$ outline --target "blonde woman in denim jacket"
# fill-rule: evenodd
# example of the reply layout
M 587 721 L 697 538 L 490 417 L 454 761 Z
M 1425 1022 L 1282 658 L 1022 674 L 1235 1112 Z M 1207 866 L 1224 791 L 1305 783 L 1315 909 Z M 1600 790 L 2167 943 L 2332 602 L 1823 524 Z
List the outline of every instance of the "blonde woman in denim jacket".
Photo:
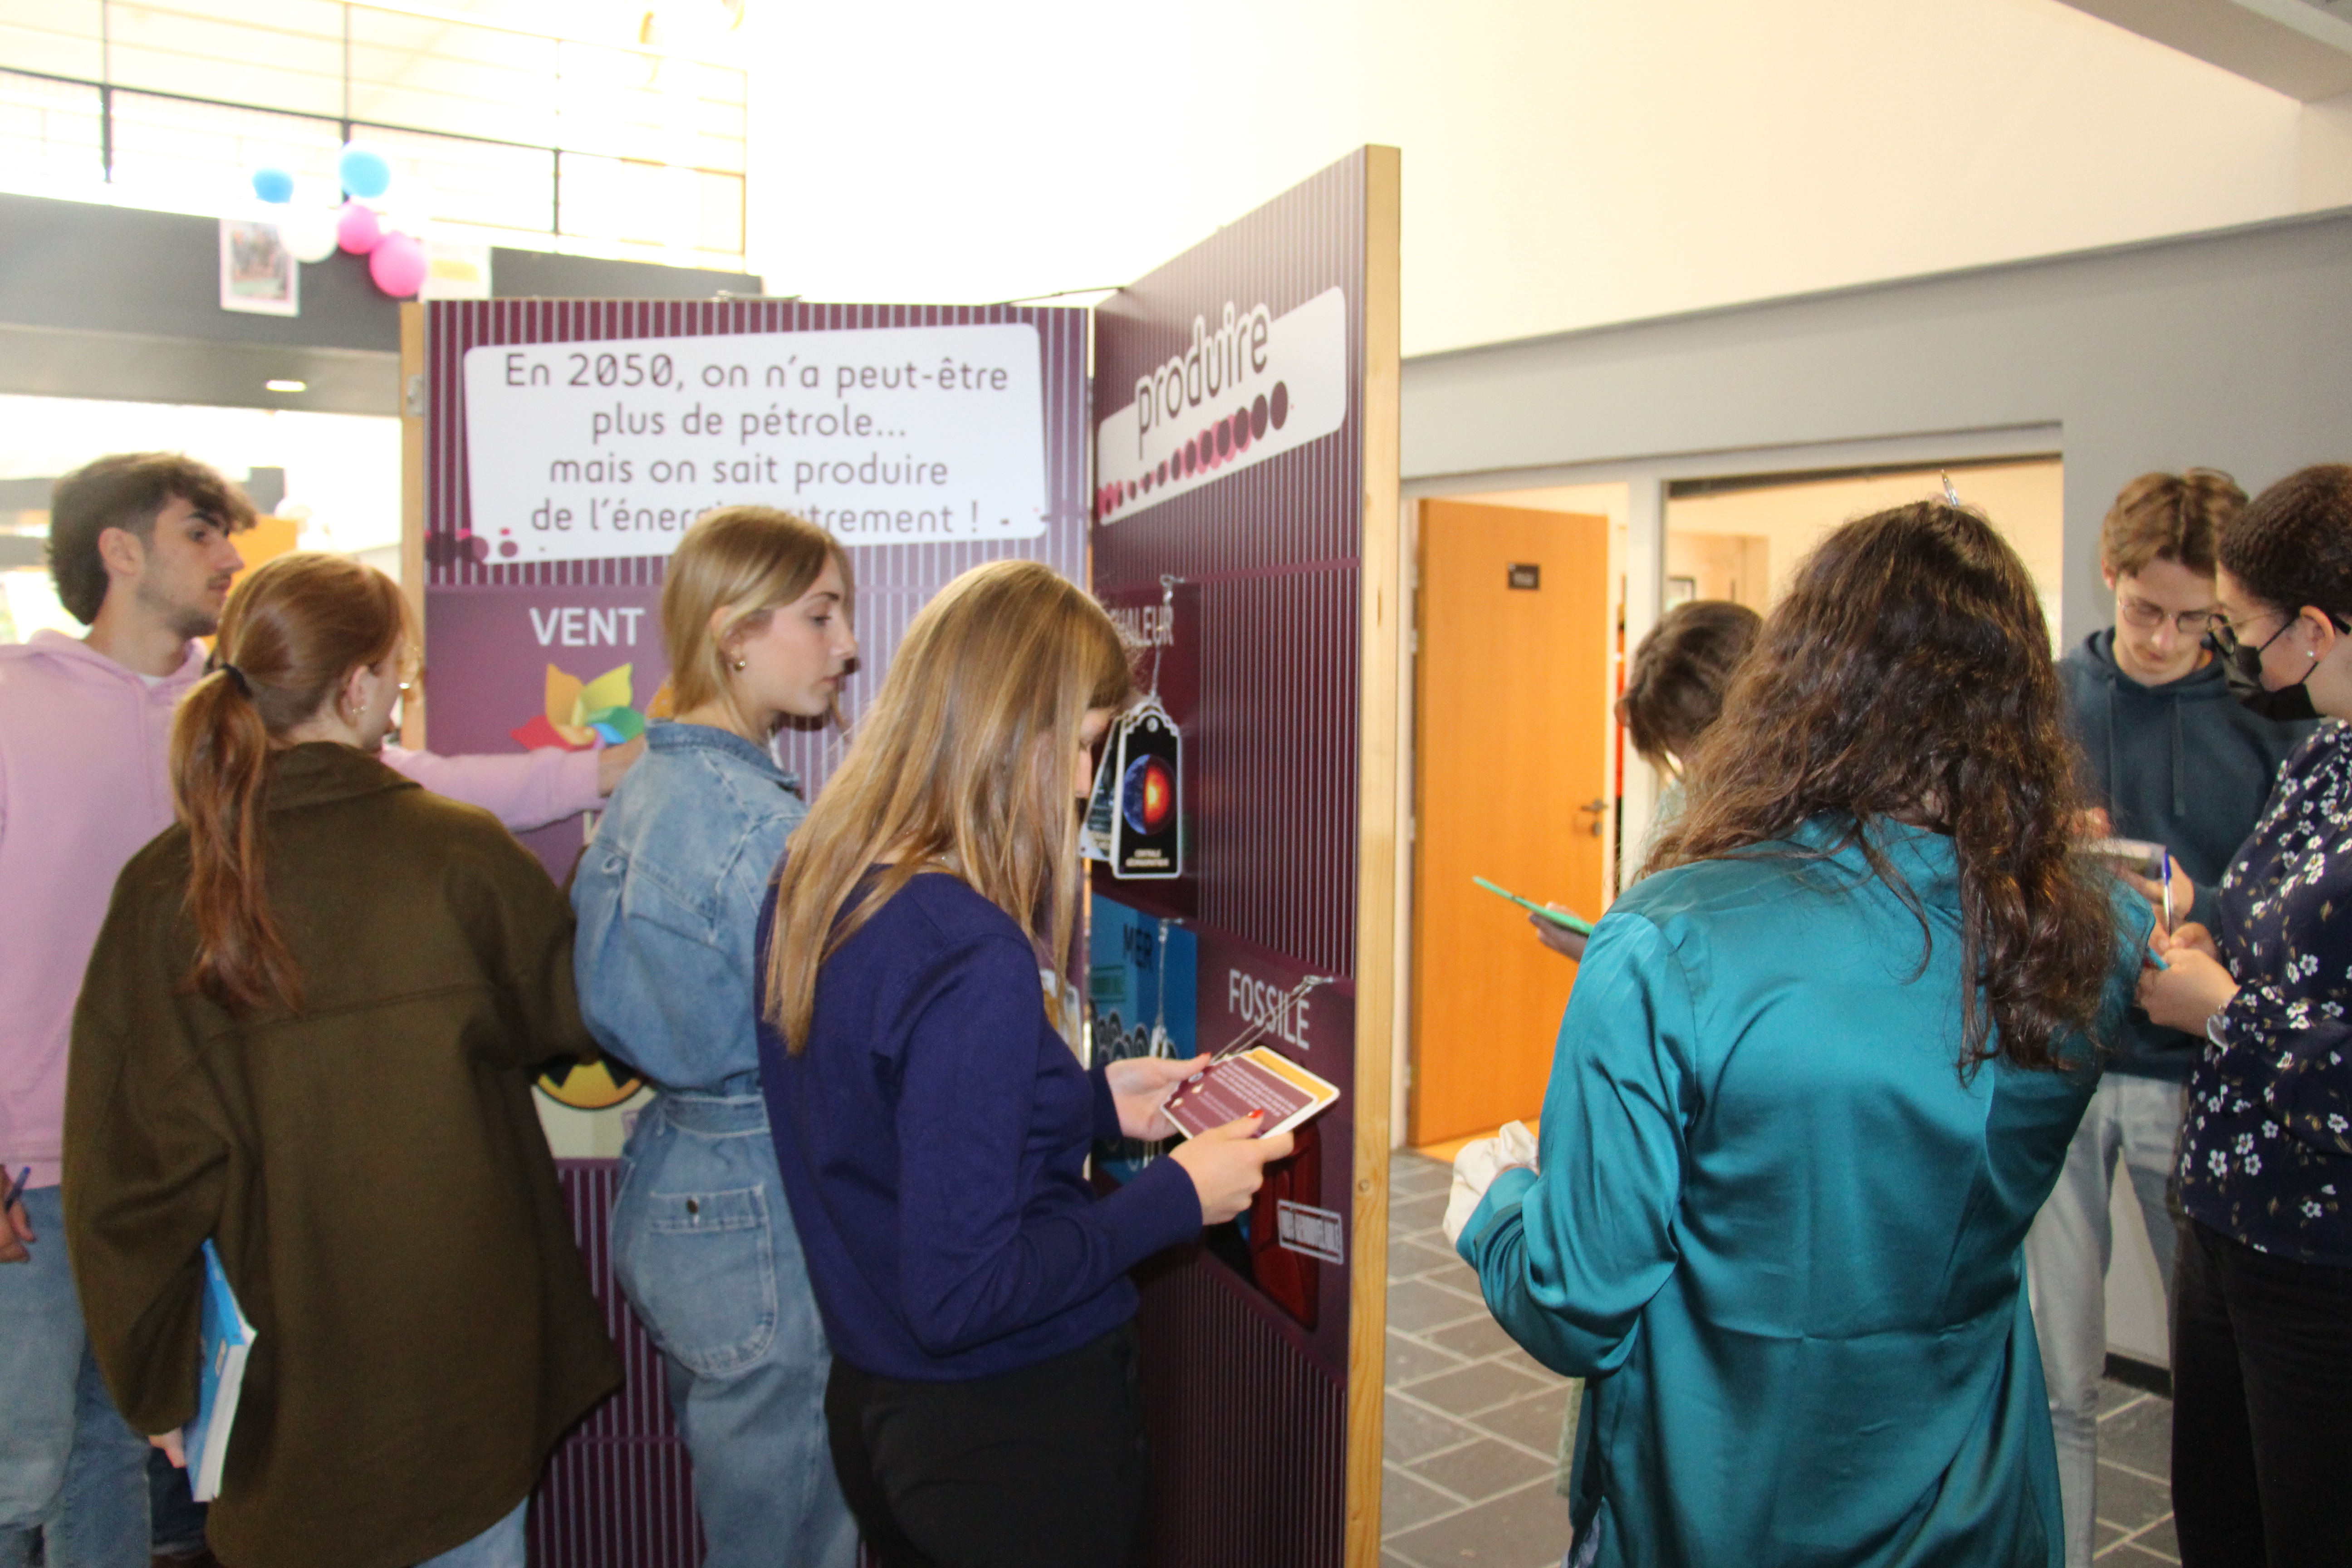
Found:
M 839 689 L 856 657 L 851 566 L 829 533 L 779 510 L 741 506 L 711 512 L 690 528 L 668 566 L 661 608 L 676 720 L 648 729 L 646 755 L 615 792 L 575 878 L 576 969 L 583 1015 L 600 1044 L 657 1086 L 626 1143 L 611 1236 L 616 1278 L 666 1357 L 669 1395 L 690 1451 L 709 1568 L 855 1568 L 857 1536 L 829 1455 L 823 1399 L 831 1363 L 780 1175 L 759 1081 L 755 1037 L 753 946 L 759 909 L 786 837 L 807 813 L 795 780 L 777 767 L 766 742 L 786 720 L 834 717 Z

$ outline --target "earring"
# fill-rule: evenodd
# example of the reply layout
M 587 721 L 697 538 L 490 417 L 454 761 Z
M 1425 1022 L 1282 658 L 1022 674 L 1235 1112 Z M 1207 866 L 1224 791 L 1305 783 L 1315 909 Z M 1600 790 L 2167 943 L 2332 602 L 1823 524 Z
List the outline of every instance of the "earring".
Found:
M 740 657 L 731 661 L 731 668 L 735 670 L 740 672 L 747 668 L 748 659 Z

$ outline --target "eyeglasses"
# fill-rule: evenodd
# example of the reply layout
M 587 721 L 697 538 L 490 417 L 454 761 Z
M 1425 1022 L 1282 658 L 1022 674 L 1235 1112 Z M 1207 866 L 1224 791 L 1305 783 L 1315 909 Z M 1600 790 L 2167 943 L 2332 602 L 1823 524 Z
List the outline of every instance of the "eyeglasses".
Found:
M 2168 612 L 2160 606 L 2137 597 L 2127 596 L 2119 598 L 2119 613 L 2126 622 L 2142 629 L 2154 629 L 2170 618 L 2180 637 L 2200 638 L 2219 625 L 2226 625 L 2217 612 L 2210 609 L 2188 612 Z
M 2216 611 L 2210 616 L 2210 631 L 2219 650 L 2225 655 L 2234 653 L 2242 644 L 2243 640 L 2236 626 L 2223 615 Z M 2276 633 L 2257 647 L 2257 653 L 2264 650 L 2282 635 L 2291 622 L 2284 622 Z M 2260 612 L 2252 618 L 2257 621 L 2262 620 L 2268 612 Z

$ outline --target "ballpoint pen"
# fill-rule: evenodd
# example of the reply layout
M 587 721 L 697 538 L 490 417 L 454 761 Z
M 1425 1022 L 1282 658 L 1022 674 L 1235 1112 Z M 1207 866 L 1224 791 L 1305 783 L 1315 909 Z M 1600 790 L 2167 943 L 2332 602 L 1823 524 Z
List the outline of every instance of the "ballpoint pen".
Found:
M 2162 909 L 2165 931 L 2169 934 L 2175 926 L 2175 913 L 2170 879 L 2172 868 L 2172 860 L 2168 847 L 2163 851 L 2159 868 L 2162 886 Z

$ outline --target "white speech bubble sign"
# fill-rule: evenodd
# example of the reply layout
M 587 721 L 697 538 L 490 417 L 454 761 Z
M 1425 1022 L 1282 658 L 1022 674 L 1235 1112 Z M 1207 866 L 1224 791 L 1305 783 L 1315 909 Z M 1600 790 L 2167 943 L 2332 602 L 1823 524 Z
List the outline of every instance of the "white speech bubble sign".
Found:
M 1038 332 L 1025 322 L 475 346 L 463 359 L 472 525 L 490 564 L 667 555 L 694 519 L 721 505 L 758 504 L 787 510 L 825 527 L 845 544 L 878 546 L 1034 538 L 1045 531 L 1044 421 Z

